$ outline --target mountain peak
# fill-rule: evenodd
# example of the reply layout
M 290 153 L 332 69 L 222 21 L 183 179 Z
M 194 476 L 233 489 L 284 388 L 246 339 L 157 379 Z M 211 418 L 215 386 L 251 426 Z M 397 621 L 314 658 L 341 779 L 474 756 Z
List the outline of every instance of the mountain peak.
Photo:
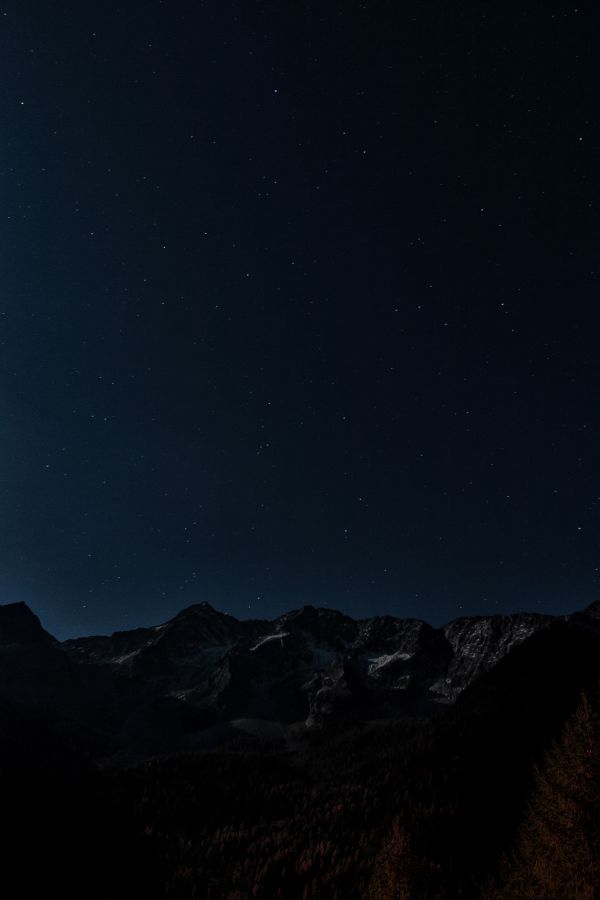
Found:
M 285 615 L 296 618 L 307 619 L 322 617 L 326 617 L 333 618 L 333 617 L 348 618 L 345 614 L 338 610 L 332 609 L 328 607 L 317 607 L 312 604 L 306 604 L 301 607 L 291 611 Z
M 205 616 L 223 618 L 229 615 L 218 610 L 209 603 L 205 601 L 203 601 L 186 607 L 176 614 L 172 620 L 173 621 L 178 621 L 195 617 L 201 615 Z
M 25 602 L 16 602 L 7 604 L 0 605 L 0 643 L 27 643 L 44 641 L 45 642 L 54 640 L 43 627 L 39 619 Z

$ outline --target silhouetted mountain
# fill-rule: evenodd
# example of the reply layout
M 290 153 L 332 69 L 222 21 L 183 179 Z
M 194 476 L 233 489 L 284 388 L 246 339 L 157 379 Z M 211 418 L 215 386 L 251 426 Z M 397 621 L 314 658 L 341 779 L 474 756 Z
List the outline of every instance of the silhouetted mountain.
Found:
M 0 700 L 58 710 L 66 706 L 71 706 L 81 685 L 78 668 L 72 662 L 62 645 L 43 629 L 39 620 L 25 603 L 17 603 L 0 606 Z
M 13 645 L 22 645 L 29 644 L 48 645 L 55 642 L 51 635 L 44 630 L 38 618 L 24 602 L 0 605 L 0 647 L 4 648 Z

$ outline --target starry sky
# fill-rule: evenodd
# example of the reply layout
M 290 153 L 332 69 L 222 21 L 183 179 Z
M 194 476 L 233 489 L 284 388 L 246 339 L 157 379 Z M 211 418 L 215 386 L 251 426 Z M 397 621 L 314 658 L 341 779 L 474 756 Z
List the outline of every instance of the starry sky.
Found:
M 27 601 L 59 638 L 161 622 L 187 605 L 205 600 L 240 617 L 273 616 L 306 603 L 336 607 L 352 615 L 420 616 L 436 624 L 460 615 L 520 610 L 569 611 L 595 600 L 600 592 L 599 249 L 598 10 L 565 2 L 391 2 L 243 0 L 105 0 L 98 4 L 20 0 L 0 5 L 0 598 Z

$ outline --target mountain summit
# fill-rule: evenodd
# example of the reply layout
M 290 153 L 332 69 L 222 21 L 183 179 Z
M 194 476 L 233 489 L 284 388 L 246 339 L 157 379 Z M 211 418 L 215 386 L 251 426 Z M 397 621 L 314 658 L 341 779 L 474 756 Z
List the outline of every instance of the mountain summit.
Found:
M 0 606 L 0 645 L 42 643 L 47 644 L 55 641 L 48 632 L 43 629 L 39 619 L 23 601 Z

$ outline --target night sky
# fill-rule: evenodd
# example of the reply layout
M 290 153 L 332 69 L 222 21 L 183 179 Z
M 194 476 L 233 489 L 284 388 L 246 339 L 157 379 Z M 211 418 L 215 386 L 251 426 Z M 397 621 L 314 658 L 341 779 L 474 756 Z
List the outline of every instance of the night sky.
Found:
M 301 2 L 274 0 L 104 0 L 98 3 L 17 1 L 0 6 L 0 497 L 0 600 L 25 600 L 58 637 L 154 624 L 203 599 L 238 616 L 273 616 L 310 602 L 357 615 L 419 616 L 437 624 L 459 615 L 520 610 L 569 611 L 597 599 L 600 592 L 600 337 L 598 13 L 594 5 L 552 2 Z

